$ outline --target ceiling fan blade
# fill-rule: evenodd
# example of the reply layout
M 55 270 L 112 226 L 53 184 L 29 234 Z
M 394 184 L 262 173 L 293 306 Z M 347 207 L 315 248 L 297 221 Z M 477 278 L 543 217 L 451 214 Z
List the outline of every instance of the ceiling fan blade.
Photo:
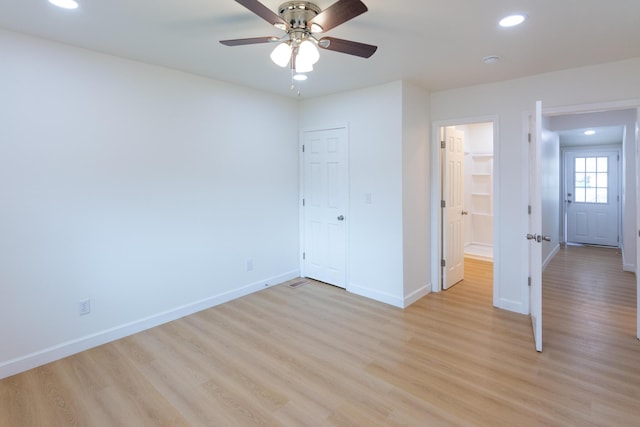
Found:
M 257 0 L 236 0 L 236 2 L 240 4 L 268 22 L 272 25 L 280 24 L 283 28 L 288 29 L 290 25 L 277 14 L 265 6 Z
M 279 37 L 270 36 L 266 37 L 259 37 L 238 39 L 224 40 L 220 41 L 221 44 L 228 46 L 236 46 L 254 44 L 266 43 L 275 42 L 281 39 L 277 38 Z
M 370 57 L 377 51 L 377 46 L 331 37 L 324 37 L 319 40 L 318 46 L 324 49 L 348 54 L 366 58 Z
M 316 24 L 321 26 L 324 32 L 328 31 L 333 28 L 358 16 L 368 10 L 365 4 L 358 0 L 339 0 L 327 8 L 320 13 L 311 20 L 311 23 Z

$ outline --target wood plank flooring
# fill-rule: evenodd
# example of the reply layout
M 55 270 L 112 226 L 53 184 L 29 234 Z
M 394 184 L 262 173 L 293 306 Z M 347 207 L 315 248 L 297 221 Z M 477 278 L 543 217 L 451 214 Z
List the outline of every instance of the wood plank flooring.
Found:
M 562 249 L 544 273 L 544 353 L 535 353 L 529 317 L 492 308 L 491 263 L 467 260 L 465 280 L 448 291 L 427 296 L 404 311 L 362 298 L 334 287 L 315 282 L 294 288 L 281 285 L 0 381 L 0 426 L 253 426 L 444 426 L 449 425 L 526 426 L 530 425 L 623 426 L 640 425 L 640 342 L 635 337 L 635 275 L 622 272 L 620 255 L 613 249 L 571 247 Z

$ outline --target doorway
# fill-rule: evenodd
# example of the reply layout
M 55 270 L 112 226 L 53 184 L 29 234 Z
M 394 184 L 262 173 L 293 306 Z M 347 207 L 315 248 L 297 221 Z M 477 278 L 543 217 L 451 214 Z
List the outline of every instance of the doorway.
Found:
M 563 160 L 559 162 L 562 171 L 563 183 L 559 188 L 559 208 L 550 212 L 545 211 L 548 222 L 561 222 L 561 241 L 566 242 L 578 240 L 574 234 L 570 236 L 570 210 L 576 202 L 576 196 L 582 202 L 598 200 L 598 191 L 600 187 L 601 202 L 605 200 L 618 202 L 619 212 L 616 219 L 607 221 L 607 225 L 613 225 L 618 231 L 615 241 L 601 242 L 588 240 L 584 243 L 620 247 L 622 256 L 622 270 L 636 272 L 637 281 L 636 294 L 640 291 L 640 277 L 637 273 L 637 268 L 640 263 L 638 228 L 640 221 L 640 206 L 637 193 L 639 160 L 638 155 L 638 124 L 640 120 L 640 109 L 636 100 L 630 102 L 544 109 L 544 116 L 548 121 L 550 130 L 559 136 L 559 144 L 563 154 Z M 609 172 L 612 165 L 619 178 L 618 192 L 614 190 L 614 197 L 610 197 L 611 187 L 598 185 L 597 174 L 605 169 Z M 588 223 L 589 212 L 581 214 L 583 232 L 576 234 L 601 234 L 596 230 L 591 230 L 596 222 Z M 591 174 L 588 184 L 586 177 L 576 174 Z M 640 321 L 638 319 L 637 334 L 640 339 Z M 637 303 L 636 312 L 640 312 L 640 298 Z M 590 144 L 585 143 L 585 138 L 591 138 Z M 598 158 L 603 168 L 597 167 Z M 542 176 L 541 181 L 548 181 L 547 177 Z M 611 129 L 615 137 L 610 140 Z M 576 181 L 582 181 L 581 185 L 576 185 Z M 587 166 L 587 160 L 592 164 Z
M 433 291 L 445 290 L 464 281 L 465 259 L 494 264 L 490 267 L 495 270 L 498 250 L 495 246 L 494 207 L 497 197 L 495 190 L 496 172 L 494 157 L 494 150 L 497 121 L 493 119 L 463 121 L 449 125 L 434 126 L 440 145 L 438 168 L 438 228 L 434 234 L 439 237 L 438 258 L 441 264 L 433 271 L 437 271 Z M 492 285 L 495 289 L 495 278 Z
M 607 109 L 603 107 L 592 112 L 586 111 L 545 111 L 545 115 L 548 119 L 549 130 L 557 134 L 561 153 L 561 185 L 559 198 L 561 203 L 559 217 L 560 241 L 621 247 L 623 256 L 623 270 L 636 272 L 636 257 L 637 251 L 635 239 L 637 235 L 636 218 L 637 185 L 636 180 L 636 144 L 637 109 Z M 597 196 L 600 190 L 600 202 L 604 202 L 605 190 L 597 181 L 598 173 L 603 174 L 602 168 L 607 168 L 607 174 L 614 173 L 613 177 L 607 176 L 606 203 L 598 203 Z M 585 160 L 579 160 L 578 168 L 586 170 L 576 172 L 576 158 Z M 601 211 L 606 208 L 617 208 L 617 212 Z M 611 186 L 610 178 L 619 182 Z M 575 182 L 584 179 L 576 188 Z M 598 159 L 600 159 L 600 171 L 598 171 Z

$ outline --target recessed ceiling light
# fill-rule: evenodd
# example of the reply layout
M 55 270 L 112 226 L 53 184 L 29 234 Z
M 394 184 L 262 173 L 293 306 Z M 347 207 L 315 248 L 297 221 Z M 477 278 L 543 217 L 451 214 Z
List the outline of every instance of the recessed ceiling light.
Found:
M 522 24 L 525 20 L 526 19 L 524 15 L 520 14 L 516 14 L 508 16 L 507 16 L 503 18 L 499 21 L 499 25 L 502 27 L 513 27 Z
M 490 55 L 482 58 L 482 62 L 486 64 L 493 64 L 497 63 L 500 59 L 501 58 L 497 55 Z
M 307 80 L 308 76 L 304 74 L 296 74 L 293 76 L 294 80 L 299 81 L 303 81 Z
M 74 9 L 78 8 L 79 4 L 74 0 L 49 0 L 50 3 L 61 8 L 68 9 Z
M 591 136 L 596 134 L 596 131 L 594 130 L 586 130 L 584 133 L 584 135 Z

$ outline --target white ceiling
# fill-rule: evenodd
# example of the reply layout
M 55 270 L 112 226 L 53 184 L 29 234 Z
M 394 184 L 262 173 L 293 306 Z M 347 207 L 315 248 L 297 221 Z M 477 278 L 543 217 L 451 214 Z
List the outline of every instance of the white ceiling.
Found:
M 558 134 L 560 142 L 560 146 L 580 146 L 599 145 L 622 144 L 624 137 L 625 126 L 621 125 L 619 126 L 614 126 L 592 127 L 558 131 L 556 133 Z M 594 135 L 585 135 L 584 132 L 588 130 L 592 130 L 596 132 Z
M 406 80 L 432 91 L 485 83 L 640 56 L 640 0 L 409 0 L 363 0 L 370 11 L 330 31 L 327 35 L 376 45 L 380 48 L 369 60 L 333 52 L 321 51 L 321 58 L 307 81 L 301 84 L 302 97 L 311 97 L 401 80 Z M 94 50 L 176 69 L 287 96 L 297 96 L 290 88 L 290 72 L 274 65 L 269 58 L 272 44 L 232 47 L 221 46 L 218 40 L 283 34 L 233 0 L 79 0 L 80 8 L 74 11 L 58 9 L 44 0 L 0 0 L 0 28 L 26 33 Z M 530 17 L 522 26 L 509 29 L 498 28 L 497 22 L 503 15 L 522 11 Z M 494 65 L 483 64 L 480 59 L 488 55 L 498 55 L 503 59 Z M 262 0 L 264 5 L 275 11 L 284 0 Z M 318 7 L 327 8 L 334 0 L 317 0 Z

